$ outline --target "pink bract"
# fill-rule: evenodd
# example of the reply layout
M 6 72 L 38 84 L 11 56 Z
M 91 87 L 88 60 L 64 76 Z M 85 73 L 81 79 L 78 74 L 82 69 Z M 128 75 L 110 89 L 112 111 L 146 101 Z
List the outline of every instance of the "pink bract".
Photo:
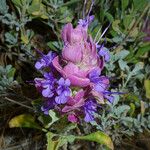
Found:
M 73 123 L 77 123 L 78 121 L 78 119 L 76 115 L 74 114 L 69 114 L 68 117 L 68 121 L 72 122 Z
M 82 90 L 81 90 L 73 97 L 69 97 L 69 101 L 68 99 L 67 104 L 62 110 L 62 112 L 69 112 L 75 110 L 76 110 L 82 106 L 84 105 L 84 100 L 85 102 L 84 96 L 85 92 Z
M 80 106 L 81 107 L 85 104 L 85 100 L 84 97 L 85 91 L 81 90 L 79 91 L 78 91 L 74 97 L 69 97 L 68 102 L 67 100 L 67 105 L 65 106 L 64 107 L 62 110 L 63 113 L 68 113 L 68 120 L 75 123 L 76 122 L 78 122 L 78 116 L 77 118 L 78 114 L 76 113 L 80 110 Z
M 73 28 L 71 23 L 65 25 L 62 31 L 62 38 L 64 42 L 64 47 L 62 51 L 62 56 L 61 58 L 55 57 L 52 63 L 58 72 L 65 78 L 67 78 L 71 81 L 71 85 L 75 86 L 84 87 L 88 86 L 90 84 L 90 80 L 88 79 L 88 75 L 92 70 L 96 69 L 100 71 L 102 70 L 103 66 L 103 60 L 100 60 L 99 55 L 98 57 L 96 46 L 91 37 L 88 37 L 87 30 L 86 32 L 85 28 L 79 25 L 74 29 Z M 59 59 L 63 60 L 65 63 L 64 65 L 59 63 Z

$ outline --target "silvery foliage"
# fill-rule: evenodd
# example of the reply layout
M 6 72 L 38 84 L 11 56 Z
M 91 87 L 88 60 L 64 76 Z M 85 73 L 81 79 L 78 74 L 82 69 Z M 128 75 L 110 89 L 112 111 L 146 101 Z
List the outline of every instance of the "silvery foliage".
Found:
M 6 89 L 11 88 L 11 86 L 15 85 L 16 83 L 17 85 L 17 81 L 14 80 L 15 68 L 14 68 L 10 65 L 5 66 L 7 67 L 0 66 L 0 93 L 3 93 Z
M 112 137 L 112 140 L 117 144 L 118 144 L 122 141 L 122 137 L 125 136 L 132 136 L 136 133 L 141 133 L 145 130 L 149 131 L 150 129 L 150 113 L 148 112 L 147 112 L 144 117 L 141 113 L 139 114 L 135 117 L 130 116 L 130 111 L 131 109 L 129 105 L 119 103 L 120 99 L 120 98 L 117 94 L 115 97 L 115 100 L 113 104 L 109 103 L 108 102 L 108 106 L 99 114 L 95 114 L 95 116 L 98 120 L 99 123 L 95 122 L 91 122 L 91 123 L 94 127 L 95 125 L 97 129 L 103 131 Z
M 139 62 L 133 67 L 129 66 L 127 61 L 125 61 L 125 59 L 129 53 L 130 52 L 126 50 L 122 50 L 122 51 L 115 53 L 115 54 L 111 52 L 111 59 L 109 63 L 104 67 L 106 67 L 107 75 L 111 77 L 111 76 L 115 76 L 118 72 L 123 72 L 124 80 L 120 83 L 116 89 L 112 90 L 112 92 L 118 91 L 123 92 L 125 92 L 125 94 L 118 95 L 114 95 L 114 101 L 111 105 L 111 103 L 107 103 L 107 105 L 102 107 L 99 113 L 94 115 L 97 119 L 97 121 L 91 122 L 91 125 L 96 127 L 99 130 L 103 131 L 112 137 L 112 140 L 117 144 L 118 144 L 122 141 L 122 137 L 124 136 L 129 137 L 134 135 L 137 133 L 141 133 L 145 130 L 150 131 L 150 111 L 146 111 L 150 107 L 150 103 L 147 101 L 143 102 L 142 95 L 140 94 L 143 88 L 139 88 L 136 81 L 143 82 L 141 81 L 145 78 L 144 77 L 148 71 L 149 66 L 147 64 L 146 68 L 142 67 L 145 65 L 141 62 Z M 126 94 L 131 96 L 132 98 L 132 95 L 137 96 L 137 100 L 133 101 L 133 105 L 132 103 L 131 105 L 132 99 L 130 99 L 130 103 L 126 98 Z M 137 113 L 135 113 L 135 108 L 141 110 Z

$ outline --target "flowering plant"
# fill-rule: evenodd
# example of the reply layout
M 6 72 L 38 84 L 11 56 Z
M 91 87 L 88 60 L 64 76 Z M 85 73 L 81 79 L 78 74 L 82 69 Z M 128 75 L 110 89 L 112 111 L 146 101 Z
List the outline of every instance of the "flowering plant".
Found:
M 129 147 L 133 150 L 137 145 L 147 147 L 140 143 L 146 143 L 147 139 L 145 133 L 150 132 L 150 100 L 150 64 L 149 53 L 150 47 L 149 38 L 149 2 L 144 0 L 118 1 L 83 0 L 85 1 L 75 0 L 12 0 L 8 2 L 7 0 L 1 0 L 0 11 L 1 25 L 2 23 L 1 35 L 0 72 L 0 95 L 1 99 L 0 103 L 1 115 L 1 131 L 9 121 L 9 127 L 25 127 L 38 129 L 40 131 L 24 130 L 26 137 L 22 136 L 22 129 L 21 132 L 21 139 L 19 133 L 13 135 L 9 132 L 3 133 L 4 137 L 1 145 L 3 150 L 13 146 L 17 147 L 23 145 L 24 149 L 33 149 L 34 144 L 37 149 L 45 149 L 45 144 L 46 140 L 42 139 L 43 135 L 47 135 L 47 150 L 68 149 L 102 149 L 106 146 L 113 149 L 113 145 L 111 139 L 115 145 L 115 149 L 122 147 L 121 143 L 123 143 L 123 147 Z M 77 140 L 84 139 L 100 143 L 100 146 L 95 143 L 90 144 L 79 141 L 73 144 L 67 144 Z M 35 65 L 37 72 L 33 68 L 33 63 L 36 59 L 35 49 L 39 49 L 40 58 Z M 108 28 L 101 32 L 108 23 L 112 23 L 106 38 L 103 37 Z M 90 14 L 93 3 L 95 3 L 94 10 L 95 17 Z M 82 14 L 80 13 L 83 5 L 83 19 L 75 20 Z M 125 93 L 120 96 L 114 94 L 122 94 L 115 91 L 124 91 Z M 38 134 L 38 138 L 30 138 Z M 107 44 L 110 50 L 103 46 Z M 13 117 L 13 116 L 19 113 L 19 116 Z M 33 106 L 29 106 L 31 101 Z M 9 64 L 13 65 L 12 69 Z
M 41 110 L 45 115 L 50 115 L 52 119 L 48 126 L 49 127 L 58 120 L 55 113 L 59 114 L 60 118 L 64 116 L 67 117 L 67 120 L 72 123 L 80 123 L 84 120 L 86 122 L 90 122 L 94 121 L 95 117 L 95 113 L 97 113 L 104 103 L 105 104 L 108 100 L 111 104 L 114 98 L 112 95 L 113 93 L 108 90 L 110 86 L 109 78 L 102 73 L 106 62 L 109 61 L 110 56 L 108 51 L 103 44 L 100 45 L 98 44 L 100 39 L 96 42 L 88 33 L 88 28 L 89 24 L 94 20 L 94 16 L 88 16 L 84 19 L 80 19 L 78 23 L 77 27 L 73 28 L 73 24 L 69 23 L 64 26 L 61 33 L 62 40 L 64 45 L 61 54 L 57 54 L 51 51 L 46 55 L 41 52 L 42 51 L 37 50 L 41 56 L 39 60 L 35 63 L 35 68 L 41 72 L 43 77 L 34 79 L 35 85 L 38 91 L 40 92 L 44 99 L 42 103 Z M 81 139 L 93 141 L 106 145 L 111 149 L 113 149 L 113 144 L 109 136 L 102 132 L 98 131 L 99 132 L 92 133 L 86 136 L 65 136 L 67 143 L 70 138 L 77 139 Z M 55 145 L 53 139 L 51 138 L 55 135 L 51 132 L 47 132 L 47 139 L 48 145 L 47 149 L 53 149 L 51 144 Z M 101 38 L 107 29 L 106 28 L 100 38 Z M 58 142 L 62 142 L 61 137 Z M 57 146 L 60 147 L 59 143 Z
M 39 50 L 37 51 L 41 54 L 41 58 L 37 61 L 35 65 L 36 69 L 41 71 L 43 75 L 43 78 L 35 78 L 35 85 L 44 98 L 43 107 L 42 105 L 41 109 L 46 115 L 52 109 L 56 111 L 61 115 L 67 115 L 68 121 L 75 123 L 79 123 L 84 117 L 84 121 L 89 122 L 94 121 L 94 113 L 96 113 L 106 101 L 113 102 L 113 98 L 112 93 L 108 91 L 110 85 L 109 78 L 101 73 L 104 67 L 106 62 L 109 61 L 109 53 L 103 45 L 98 45 L 98 41 L 93 40 L 91 36 L 88 33 L 88 27 L 94 18 L 94 16 L 88 16 L 84 19 L 80 19 L 77 26 L 74 29 L 71 23 L 66 24 L 62 30 L 61 36 L 64 44 L 61 55 L 58 55 L 51 51 L 46 55 L 42 54 Z

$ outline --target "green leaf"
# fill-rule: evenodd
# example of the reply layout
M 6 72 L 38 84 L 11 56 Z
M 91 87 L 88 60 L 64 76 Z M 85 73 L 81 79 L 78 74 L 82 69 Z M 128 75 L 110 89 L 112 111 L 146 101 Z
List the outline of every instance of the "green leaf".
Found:
M 44 126 L 48 125 L 49 122 L 51 122 L 51 120 L 50 116 L 43 114 L 41 114 L 38 118 L 38 119 L 43 125 Z M 41 101 L 40 103 L 37 104 L 40 105 Z
M 127 105 L 122 105 L 124 106 L 120 106 L 115 109 L 115 111 L 114 111 L 117 116 L 119 116 L 123 114 L 128 112 L 130 109 L 131 108 Z
M 106 134 L 100 131 L 96 131 L 98 132 L 95 132 L 85 136 L 79 136 L 75 138 L 77 139 L 84 140 L 96 142 L 100 144 L 102 144 L 113 150 L 114 148 L 113 143 L 110 137 Z
M 123 19 L 123 23 L 126 30 L 129 29 L 129 25 L 130 25 L 133 18 L 131 15 L 125 15 Z
M 61 136 L 56 139 L 57 138 L 53 138 L 56 136 L 57 137 L 56 135 L 50 132 L 47 133 L 47 140 L 48 144 L 47 146 L 47 150 L 57 150 L 62 146 L 65 144 L 74 142 L 74 140 L 84 140 L 96 142 L 100 144 L 102 144 L 108 147 L 108 148 L 113 150 L 114 149 L 113 144 L 109 136 L 106 134 L 100 131 L 96 132 L 95 132 L 85 136 L 75 136 L 73 135 Z M 54 140 L 55 139 L 57 140 Z
M 71 1 L 66 1 L 68 2 L 61 4 L 63 5 L 59 5 L 62 7 L 71 5 L 80 1 L 81 0 L 69 0 Z
M 6 32 L 5 35 L 5 37 L 6 41 L 13 45 L 15 45 L 17 42 L 17 34 L 15 35 L 13 35 L 13 33 Z
M 113 107 L 118 104 L 119 100 L 119 95 L 114 95 Z
M 59 11 L 58 12 L 58 19 L 59 17 L 58 21 L 62 23 L 65 23 L 72 22 L 73 16 L 72 11 L 67 8 L 68 7 L 60 7 Z
M 131 73 L 130 71 L 131 75 L 136 75 L 142 68 L 143 70 L 144 64 L 143 62 L 138 62 L 135 66 L 133 70 L 132 71 Z
M 150 99 L 150 79 L 149 81 L 148 79 L 144 81 L 144 84 L 146 93 L 146 97 Z
M 76 137 L 73 135 L 70 135 L 66 136 L 66 138 L 69 143 L 73 143 L 75 141 Z
M 24 7 L 23 6 L 22 0 L 12 0 L 12 1 L 15 5 L 16 6 L 20 8 Z M 25 1 L 26 1 L 27 0 L 25 0 Z
M 71 143 L 74 142 L 74 141 L 76 137 L 73 135 L 64 136 L 60 136 L 60 137 L 55 134 L 51 133 L 53 132 L 49 132 L 46 134 L 47 138 L 47 150 L 59 150 L 59 148 L 63 146 L 63 145 L 69 143 L 67 142 Z
M 16 7 L 20 8 L 20 10 L 26 10 L 27 9 L 29 5 L 33 0 L 12 0 L 12 1 Z
M 119 63 L 119 68 L 120 66 L 121 70 L 125 71 L 125 68 L 128 67 L 127 64 L 127 62 L 126 62 L 121 59 L 117 62 Z
M 56 113 L 52 110 L 49 111 L 49 116 L 50 116 L 52 120 L 51 121 L 46 127 L 47 128 L 48 128 L 55 122 L 59 120 L 59 119 L 56 115 Z
M 40 8 L 41 0 L 33 0 L 31 4 L 28 9 L 28 13 L 32 14 L 36 12 L 39 12 Z
M 121 120 L 122 123 L 129 128 L 132 127 L 133 123 L 133 118 L 131 117 L 122 117 Z
M 29 42 L 28 36 L 23 34 L 22 32 L 21 37 L 21 39 L 24 44 L 28 44 Z
M 122 10 L 123 11 L 126 9 L 129 3 L 129 0 L 121 0 Z
M 0 0 L 0 13 L 5 14 L 8 12 L 8 7 L 6 3 L 6 0 Z
M 41 131 L 42 128 L 35 122 L 35 118 L 31 115 L 27 114 L 22 114 L 13 118 L 9 121 L 9 126 L 10 128 L 19 127 L 33 128 L 40 129 Z
M 121 33 L 120 29 L 119 28 L 120 20 L 114 20 L 112 24 L 112 26 L 113 30 L 117 32 L 118 34 Z
M 68 143 L 67 139 L 64 137 L 60 137 L 58 140 L 58 142 L 56 146 L 55 150 L 59 150 L 59 148 L 63 146 L 63 145 Z
M 130 32 L 129 36 L 131 37 L 135 37 L 133 38 L 137 37 L 137 36 L 139 32 L 138 27 L 136 27 Z
M 115 56 L 115 61 L 121 59 L 123 59 L 128 56 L 130 52 L 126 50 L 122 50 L 122 51 L 116 53 Z
M 65 133 L 70 131 L 71 130 L 75 129 L 77 126 L 77 124 L 73 123 L 71 123 L 67 125 L 63 128 L 62 132 L 64 132 Z
M 140 10 L 141 10 L 145 7 L 143 6 L 146 6 L 146 2 L 148 5 L 148 1 L 146 0 L 133 0 L 133 4 L 134 8 L 135 11 Z
M 123 37 L 119 36 L 114 36 L 116 37 L 112 38 L 112 41 L 116 43 L 122 42 L 123 41 Z
M 28 11 L 28 13 L 36 17 L 40 17 L 44 19 L 48 19 L 48 14 L 46 13 L 46 9 L 45 4 L 44 6 L 41 0 L 33 0 L 27 11 Z
M 11 71 L 9 70 L 12 69 L 12 65 L 7 65 L 6 68 L 6 72 L 7 72 Z
M 113 22 L 114 20 L 113 16 L 109 13 L 107 11 L 105 14 L 106 18 L 110 21 L 108 22 Z
M 60 49 L 59 46 L 58 42 L 56 41 L 51 41 L 47 43 L 47 47 L 48 45 L 50 49 L 56 51 L 58 51 Z
M 145 110 L 145 102 L 143 101 L 141 101 L 141 112 L 142 116 L 144 116 Z
M 134 103 L 130 103 L 130 108 L 129 112 L 130 116 L 134 115 L 135 110 L 135 106 Z
M 65 136 L 57 137 L 57 135 L 52 133 L 53 132 L 49 132 L 46 134 L 47 138 L 47 150 L 59 150 L 59 148 L 63 146 L 63 145 L 69 143 L 67 142 L 72 142 L 76 139 L 75 138 L 73 135 Z
M 8 78 L 12 78 L 11 77 L 13 78 L 15 74 L 16 69 L 15 68 L 11 68 L 8 73 Z
M 58 141 L 59 140 L 53 141 L 52 138 L 56 135 L 51 132 L 49 132 L 46 134 L 47 138 L 47 150 L 57 150 L 54 148 L 56 148 Z
M 140 47 L 139 48 L 137 52 L 136 57 L 139 57 L 144 55 L 145 53 L 150 51 L 150 43 L 147 43 L 145 44 Z
M 127 101 L 131 102 L 132 101 L 134 103 L 140 104 L 140 100 L 138 96 L 132 93 L 128 94 L 127 94 L 125 98 L 126 98 Z

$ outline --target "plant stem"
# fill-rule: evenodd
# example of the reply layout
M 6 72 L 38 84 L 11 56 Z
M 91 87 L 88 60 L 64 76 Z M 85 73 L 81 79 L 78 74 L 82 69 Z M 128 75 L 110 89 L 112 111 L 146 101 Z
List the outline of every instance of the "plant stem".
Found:
M 55 150 L 55 146 L 56 142 L 55 144 L 53 140 L 52 142 L 52 139 L 54 135 L 52 132 L 49 132 L 46 134 L 47 138 L 47 150 Z
M 19 105 L 29 109 L 34 111 L 34 109 L 32 107 L 28 106 L 16 101 L 9 98 L 5 97 L 5 99 L 11 102 Z

